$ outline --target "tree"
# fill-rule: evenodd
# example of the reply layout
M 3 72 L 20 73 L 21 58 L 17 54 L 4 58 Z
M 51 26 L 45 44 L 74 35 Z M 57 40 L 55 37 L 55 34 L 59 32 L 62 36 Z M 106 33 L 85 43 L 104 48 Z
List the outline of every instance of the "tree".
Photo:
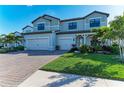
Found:
M 5 46 L 6 46 L 6 41 L 5 43 L 6 39 L 5 40 L 6 35 L 5 34 L 1 34 L 0 37 L 0 43 Z
M 17 44 L 22 43 L 24 39 L 23 38 L 22 36 L 15 36 L 15 44 Z
M 110 22 L 110 26 L 112 29 L 112 31 L 107 33 L 109 36 L 107 36 L 113 39 L 118 41 L 120 53 L 120 56 L 123 62 L 124 62 L 124 15 L 120 16 L 117 16 L 114 18 L 115 19 Z
M 119 45 L 120 57 L 124 63 L 124 15 L 121 16 L 117 16 L 113 19 L 115 20 L 113 20 L 109 23 L 110 25 L 110 27 L 101 27 L 97 29 L 93 29 L 93 32 L 96 32 L 96 36 L 95 34 L 94 36 L 97 41 L 99 39 L 103 41 L 107 39 L 111 40 L 112 41 L 117 41 L 118 45 Z
M 107 33 L 111 31 L 111 28 L 110 27 L 105 27 L 105 26 L 95 29 L 91 30 L 96 33 L 93 37 L 93 41 L 95 44 L 96 45 L 100 45 L 101 42 L 106 42 L 104 41 L 108 38 L 105 38 L 106 34 Z
M 4 39 L 6 40 L 3 42 L 7 44 L 7 48 L 8 46 L 9 44 L 10 45 L 15 42 L 16 37 L 15 36 L 13 33 L 8 33 L 10 34 L 6 35 Z M 9 47 L 10 47 L 11 46 L 9 46 Z
M 4 46 L 5 47 L 9 47 L 11 46 L 7 46 L 13 44 L 18 44 L 23 41 L 23 37 L 21 36 L 17 36 L 13 33 L 10 33 L 7 35 L 4 34 L 0 35 L 0 44 L 1 42 Z

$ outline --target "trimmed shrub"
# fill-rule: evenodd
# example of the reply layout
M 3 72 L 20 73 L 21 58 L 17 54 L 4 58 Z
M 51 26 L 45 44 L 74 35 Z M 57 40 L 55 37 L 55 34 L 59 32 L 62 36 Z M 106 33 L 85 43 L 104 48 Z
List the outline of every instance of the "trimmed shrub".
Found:
M 20 50 L 24 50 L 24 46 L 16 46 L 18 47 L 14 47 L 13 50 L 17 51 Z
M 13 48 L 8 48 L 8 52 L 13 52 L 18 51 L 12 47 Z
M 102 46 L 97 45 L 95 46 L 92 47 L 96 50 L 94 51 L 102 51 L 103 50 Z
M 0 51 L 0 53 L 6 53 L 10 50 L 7 48 L 1 48 Z
M 85 45 L 81 45 L 79 49 L 81 53 L 94 53 L 95 52 L 95 48 L 92 46 Z
M 79 51 L 80 50 L 76 47 L 74 47 L 70 49 L 69 52 Z
M 113 46 L 105 46 L 101 47 L 103 48 L 103 51 L 108 51 L 114 54 L 119 54 L 119 46 L 116 44 L 111 45 Z
M 109 48 L 111 48 L 111 52 L 114 54 L 119 54 L 119 46 L 114 44 Z
M 79 49 L 81 53 L 88 53 L 88 46 L 86 45 L 81 45 Z
M 3 46 L 0 46 L 1 49 Z
M 76 46 L 76 44 L 72 44 L 72 48 L 68 51 L 71 52 L 79 51 L 79 50 Z
M 109 46 L 102 46 L 103 51 L 110 51 L 111 53 L 111 47 Z
M 2 48 L 0 49 L 0 53 L 4 53 L 13 52 L 20 50 L 24 50 L 24 46 L 16 46 L 18 47 L 6 48 Z
M 93 47 L 92 46 L 88 46 L 88 53 L 94 53 L 95 52 Z

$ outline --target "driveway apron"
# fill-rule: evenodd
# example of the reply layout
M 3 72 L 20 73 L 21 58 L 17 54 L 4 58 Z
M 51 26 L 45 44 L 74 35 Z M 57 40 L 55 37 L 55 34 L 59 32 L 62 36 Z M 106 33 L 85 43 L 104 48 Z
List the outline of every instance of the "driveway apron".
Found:
M 0 86 L 7 87 L 13 87 L 17 86 L 31 75 L 37 70 L 44 65 L 50 62 L 58 57 L 64 53 L 66 51 L 53 51 L 55 52 L 51 51 L 25 51 L 21 52 L 16 52 L 5 54 L 0 54 Z

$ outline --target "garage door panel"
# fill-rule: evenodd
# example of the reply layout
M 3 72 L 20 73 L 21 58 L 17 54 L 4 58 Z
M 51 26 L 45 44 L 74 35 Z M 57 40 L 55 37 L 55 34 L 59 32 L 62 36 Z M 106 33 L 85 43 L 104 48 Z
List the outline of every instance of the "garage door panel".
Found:
M 34 39 L 27 39 L 27 49 L 32 50 L 48 50 L 49 46 L 49 38 L 36 38 Z
M 68 50 L 72 48 L 73 40 L 73 38 L 66 38 L 62 37 L 64 38 L 59 38 L 58 43 L 60 47 L 61 50 Z

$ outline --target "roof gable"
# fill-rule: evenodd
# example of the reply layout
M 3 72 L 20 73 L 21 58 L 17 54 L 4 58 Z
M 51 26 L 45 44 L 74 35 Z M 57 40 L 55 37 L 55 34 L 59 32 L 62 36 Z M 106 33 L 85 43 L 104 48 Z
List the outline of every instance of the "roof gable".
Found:
M 95 13 L 106 15 L 108 18 L 109 14 L 107 13 L 106 13 L 98 11 L 94 11 L 89 14 L 83 17 L 84 18 L 85 18 Z
M 21 29 L 23 30 L 28 27 L 34 28 L 28 25 L 26 26 L 23 28 Z
M 110 14 L 98 11 L 94 11 L 89 14 L 83 17 L 80 17 L 68 19 L 61 20 L 61 22 L 70 21 L 79 20 L 84 19 L 89 16 L 95 13 L 97 13 L 105 15 L 108 17 L 109 15 Z
M 41 17 L 44 17 L 46 16 L 59 20 L 61 19 L 56 17 L 46 14 L 45 14 Z
M 38 20 L 38 19 L 43 18 L 47 20 L 51 21 L 53 21 L 47 18 L 44 18 L 47 16 L 55 19 L 60 20 L 59 18 L 51 16 L 51 15 L 44 14 L 44 15 L 39 17 L 32 21 L 32 23 L 33 23 Z

